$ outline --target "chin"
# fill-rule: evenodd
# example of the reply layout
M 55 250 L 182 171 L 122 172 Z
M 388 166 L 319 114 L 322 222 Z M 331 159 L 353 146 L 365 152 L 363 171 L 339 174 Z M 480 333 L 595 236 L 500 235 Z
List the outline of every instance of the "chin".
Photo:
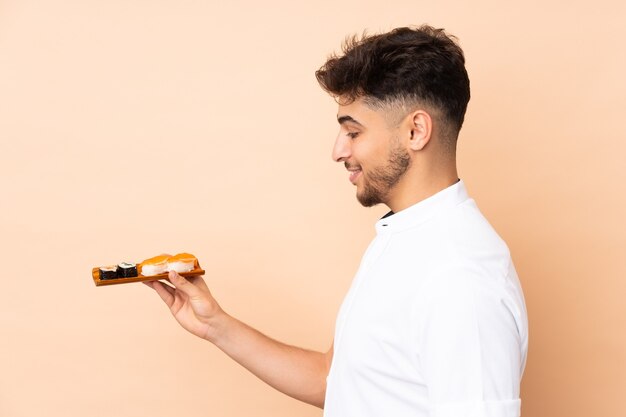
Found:
M 383 203 L 378 196 L 367 194 L 357 193 L 357 199 L 362 206 L 367 207 L 372 207 L 377 205 Z

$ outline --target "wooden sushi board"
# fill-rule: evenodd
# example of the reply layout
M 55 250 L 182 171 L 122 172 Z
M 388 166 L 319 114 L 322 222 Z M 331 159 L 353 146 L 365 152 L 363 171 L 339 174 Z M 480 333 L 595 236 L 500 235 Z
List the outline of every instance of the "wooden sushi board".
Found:
M 102 286 L 138 282 L 159 280 L 164 279 L 168 279 L 168 274 L 166 273 L 149 276 L 140 275 L 135 277 L 119 278 L 100 280 L 99 267 L 94 267 L 92 270 L 92 274 L 93 280 L 96 286 Z M 178 274 L 184 277 L 191 277 L 205 274 L 205 272 L 196 261 L 195 268 L 191 271 L 180 273 Z

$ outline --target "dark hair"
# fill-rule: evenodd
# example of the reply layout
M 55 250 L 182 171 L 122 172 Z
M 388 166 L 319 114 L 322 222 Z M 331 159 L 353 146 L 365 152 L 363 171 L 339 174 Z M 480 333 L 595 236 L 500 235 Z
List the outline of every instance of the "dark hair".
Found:
M 453 36 L 446 34 L 444 30 L 425 25 L 416 28 L 402 27 L 386 33 L 368 36 L 364 34 L 361 38 L 355 35 L 346 39 L 343 45 L 343 56 L 331 55 L 326 62 L 315 74 L 318 81 L 323 89 L 336 98 L 350 102 L 362 97 L 373 104 L 392 104 L 397 101 L 402 101 L 434 107 L 441 111 L 447 126 L 455 138 L 462 125 L 470 96 L 469 79 L 464 65 L 465 59 L 462 51 Z

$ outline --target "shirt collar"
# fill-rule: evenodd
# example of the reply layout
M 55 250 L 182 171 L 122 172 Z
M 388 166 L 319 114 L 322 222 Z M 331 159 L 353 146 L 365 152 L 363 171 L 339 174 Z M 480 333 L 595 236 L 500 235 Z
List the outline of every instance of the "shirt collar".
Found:
M 387 233 L 404 230 L 416 226 L 443 211 L 454 207 L 469 199 L 463 180 L 459 180 L 454 184 L 419 202 L 407 208 L 396 213 L 390 212 L 376 222 L 375 227 L 378 234 Z

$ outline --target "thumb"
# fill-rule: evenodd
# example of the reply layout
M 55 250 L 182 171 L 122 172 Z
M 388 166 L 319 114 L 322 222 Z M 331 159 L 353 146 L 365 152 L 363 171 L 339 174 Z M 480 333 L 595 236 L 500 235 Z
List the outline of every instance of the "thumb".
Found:
M 179 290 L 188 296 L 195 297 L 199 296 L 201 292 L 198 287 L 193 284 L 186 279 L 175 271 L 170 271 L 168 275 L 169 281 Z

